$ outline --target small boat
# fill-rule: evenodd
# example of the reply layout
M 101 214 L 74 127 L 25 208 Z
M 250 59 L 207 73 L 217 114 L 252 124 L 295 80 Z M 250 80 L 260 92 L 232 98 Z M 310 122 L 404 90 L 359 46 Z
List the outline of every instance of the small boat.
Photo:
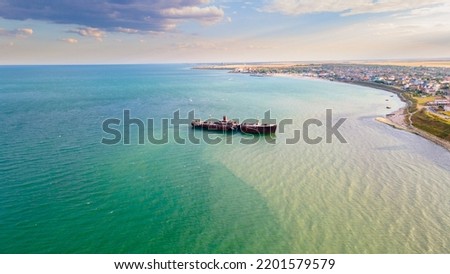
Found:
M 192 127 L 206 130 L 219 131 L 231 131 L 239 129 L 239 125 L 236 121 L 232 120 L 228 120 L 226 116 L 223 116 L 223 120 L 220 121 L 215 119 L 211 119 L 204 121 L 197 119 L 193 120 L 191 123 Z
M 261 124 L 257 122 L 255 123 L 241 123 L 240 128 L 241 132 L 245 133 L 256 134 L 268 134 L 275 133 L 277 126 L 277 124 Z

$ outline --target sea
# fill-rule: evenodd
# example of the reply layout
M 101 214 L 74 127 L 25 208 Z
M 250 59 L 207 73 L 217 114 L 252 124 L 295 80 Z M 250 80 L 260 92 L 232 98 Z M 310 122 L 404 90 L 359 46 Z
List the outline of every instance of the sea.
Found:
M 396 96 L 385 91 L 323 80 L 274 77 L 256 77 L 219 70 L 198 70 L 187 64 L 139 65 L 0 66 L 0 253 L 162 253 L 288 253 L 408 253 L 449 253 L 450 246 L 450 153 L 443 148 L 416 135 L 390 127 L 374 120 L 405 105 Z M 262 136 L 194 130 L 189 126 L 190 112 L 197 119 L 221 118 L 226 114 L 231 120 L 262 119 L 268 114 L 280 124 L 275 135 Z M 149 141 L 150 134 L 163 142 Z

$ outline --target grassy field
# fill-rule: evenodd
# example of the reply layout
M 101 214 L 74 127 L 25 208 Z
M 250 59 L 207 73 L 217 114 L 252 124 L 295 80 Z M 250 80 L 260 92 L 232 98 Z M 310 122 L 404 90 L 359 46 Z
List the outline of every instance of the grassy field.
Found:
M 412 113 L 416 111 L 417 109 L 417 97 L 413 97 L 411 94 L 407 93 L 403 93 L 403 95 L 405 99 L 410 101 L 411 103 L 408 108 L 409 112 Z
M 428 96 L 430 97 L 414 97 L 414 98 L 417 102 L 420 105 L 424 105 L 429 102 L 433 102 L 437 97 L 433 96 Z
M 445 123 L 449 125 L 450 125 L 450 120 L 446 119 L 443 119 L 442 116 L 436 115 L 436 114 L 431 112 L 427 112 L 427 115 L 438 120 L 443 123 Z M 440 114 L 442 114 L 441 112 Z
M 404 98 L 411 102 L 408 108 L 409 112 L 412 113 L 416 112 L 411 118 L 413 125 L 414 126 L 431 134 L 445 140 L 450 141 L 450 121 L 441 118 L 428 112 L 424 109 L 418 111 L 418 104 L 423 105 L 430 101 L 434 101 L 436 97 L 414 97 L 408 93 L 403 93 Z
M 412 116 L 413 125 L 416 127 L 434 135 L 443 139 L 450 141 L 450 123 L 439 118 L 435 116 L 429 114 L 423 109 Z

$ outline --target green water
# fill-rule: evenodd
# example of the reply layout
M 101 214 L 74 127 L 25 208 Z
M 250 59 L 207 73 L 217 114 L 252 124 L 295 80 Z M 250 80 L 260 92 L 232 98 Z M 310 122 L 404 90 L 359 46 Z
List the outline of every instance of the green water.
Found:
M 324 81 L 252 77 L 217 71 L 190 70 L 188 65 L 152 65 L 148 66 L 80 66 L 0 67 L 0 175 L 0 253 L 449 253 L 450 246 L 450 153 L 420 137 L 375 122 L 374 117 L 388 113 L 386 103 L 395 109 L 403 105 L 398 99 L 383 91 Z M 273 118 L 293 120 L 294 124 L 287 127 L 285 133 L 276 133 L 276 144 L 269 144 L 262 138 L 252 145 L 241 144 L 242 134 L 213 135 L 225 139 L 217 145 L 199 144 L 175 144 L 171 127 L 169 145 L 137 144 L 136 126 L 132 128 L 131 144 L 103 145 L 101 139 L 110 136 L 102 132 L 102 122 L 109 118 L 123 119 L 123 109 L 128 109 L 134 118 L 170 118 L 177 109 L 184 118 L 190 110 L 195 110 L 197 118 L 220 117 L 225 114 L 232 118 L 262 118 L 265 111 L 270 109 Z M 332 109 L 334 119 L 347 118 L 340 131 L 347 141 L 344 145 L 334 138 L 332 143 L 286 145 L 287 141 L 308 117 L 325 121 L 325 109 Z M 311 137 L 324 137 L 325 129 L 311 126 Z M 180 128 L 180 135 L 186 137 L 190 130 L 188 126 Z M 156 133 L 160 133 L 160 123 L 156 122 Z

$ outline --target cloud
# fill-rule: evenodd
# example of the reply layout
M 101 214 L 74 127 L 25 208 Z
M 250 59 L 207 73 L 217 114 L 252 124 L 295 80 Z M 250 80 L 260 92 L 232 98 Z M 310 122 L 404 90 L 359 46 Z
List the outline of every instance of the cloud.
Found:
M 30 28 L 21 28 L 16 30 L 16 34 L 22 36 L 27 37 L 32 35 L 33 34 L 33 30 Z
M 42 0 L 38 1 L 20 0 L 0 0 L 0 16 L 6 19 L 21 20 L 31 19 L 63 24 L 74 24 L 86 27 L 100 29 L 104 31 L 134 33 L 138 33 L 168 31 L 174 28 L 181 22 L 188 20 L 194 20 L 206 23 L 212 23 L 217 22 L 223 19 L 224 15 L 223 9 L 209 4 L 209 0 L 95 0 L 80 0 L 76 1 L 70 0 Z
M 223 10 L 214 6 L 206 7 L 202 8 L 195 6 L 189 6 L 191 7 L 173 8 L 165 9 L 161 11 L 161 15 L 165 16 L 166 18 L 175 19 L 194 19 L 206 22 L 218 22 L 223 18 L 224 14 Z
M 397 17 L 409 19 L 410 18 L 423 18 L 425 17 L 429 19 L 436 18 L 435 16 L 443 16 L 447 17 L 450 12 L 450 2 L 445 4 L 439 5 L 435 5 L 411 10 L 405 13 L 396 14 Z M 449 20 L 444 20 L 443 23 L 447 22 Z
M 78 43 L 78 40 L 74 38 L 64 38 L 59 40 L 70 44 L 74 44 Z
M 114 31 L 118 32 L 132 34 L 136 34 L 140 32 L 139 30 L 128 28 L 118 27 L 114 29 L 116 30 Z
M 340 13 L 343 16 L 350 15 L 372 13 L 395 12 L 410 10 L 435 6 L 438 5 L 443 5 L 448 2 L 444 0 L 425 1 L 421 0 L 411 0 L 407 1 L 401 0 L 381 0 L 377 1 L 367 0 L 356 0 L 352 1 L 338 0 L 334 1 L 322 0 L 272 0 L 269 4 L 260 9 L 260 11 L 267 12 L 276 12 L 288 15 L 297 15 L 313 13 L 330 12 Z
M 98 41 L 102 41 L 105 36 L 105 32 L 97 28 L 87 27 L 82 27 L 84 28 L 79 28 L 75 30 L 71 30 L 67 32 L 71 33 L 75 33 L 81 36 L 88 37 L 92 37 L 98 40 Z
M 26 38 L 32 35 L 33 34 L 33 30 L 30 28 L 21 28 L 13 30 L 7 30 L 0 28 L 0 36 L 14 36 L 22 38 Z
M 129 34 L 139 34 L 143 35 L 148 34 L 159 34 L 163 32 L 159 31 L 143 31 L 135 29 L 130 28 L 126 28 L 118 27 L 119 28 L 115 28 L 114 31 L 117 32 Z M 173 27 L 167 26 L 165 26 L 166 29 L 170 29 Z M 174 25 L 173 29 L 175 27 Z

